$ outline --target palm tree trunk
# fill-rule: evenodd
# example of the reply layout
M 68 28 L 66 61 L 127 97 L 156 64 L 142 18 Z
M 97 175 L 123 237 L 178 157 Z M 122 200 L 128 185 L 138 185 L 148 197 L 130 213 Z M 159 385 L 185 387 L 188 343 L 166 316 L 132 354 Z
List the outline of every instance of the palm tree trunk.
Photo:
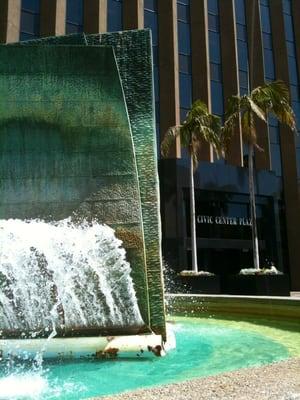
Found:
M 254 177 L 253 158 L 254 152 L 254 148 L 252 144 L 249 144 L 248 166 L 249 176 L 249 183 L 250 205 L 250 211 L 252 226 L 252 236 L 253 256 L 254 268 L 258 270 L 260 265 L 259 262 L 259 252 L 258 239 L 257 228 L 256 211 L 255 198 Z
M 191 155 L 190 157 L 190 215 L 191 235 L 191 239 L 192 261 L 192 269 L 194 272 L 198 272 L 197 253 L 197 248 L 196 227 L 195 202 L 194 181 L 194 177 L 193 160 Z

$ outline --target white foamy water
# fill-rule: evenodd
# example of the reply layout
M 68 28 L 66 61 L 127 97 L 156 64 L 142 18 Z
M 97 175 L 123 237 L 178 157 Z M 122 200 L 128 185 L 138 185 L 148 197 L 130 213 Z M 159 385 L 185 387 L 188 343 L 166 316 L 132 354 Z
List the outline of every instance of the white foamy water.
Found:
M 47 223 L 41 220 L 0 220 L 0 330 L 14 330 L 37 333 L 41 330 L 52 332 L 52 328 L 134 326 L 143 324 L 138 307 L 132 280 L 130 276 L 130 266 L 125 257 L 125 251 L 121 246 L 121 241 L 116 238 L 112 229 L 97 223 L 76 225 L 68 219 L 53 223 Z
M 25 374 L 21 375 L 11 375 L 4 378 L 0 378 L 0 400 L 7 400 L 32 399 L 40 399 L 43 393 L 45 393 L 48 389 L 48 384 L 47 380 L 38 374 Z
M 81 392 L 83 396 L 87 388 L 81 384 L 76 384 L 68 382 L 57 384 L 54 379 L 50 385 L 46 377 L 43 376 L 42 372 L 27 372 L 29 373 L 13 374 L 3 378 L 0 378 L 0 400 L 38 400 L 63 398 L 64 395 L 75 393 L 77 397 Z

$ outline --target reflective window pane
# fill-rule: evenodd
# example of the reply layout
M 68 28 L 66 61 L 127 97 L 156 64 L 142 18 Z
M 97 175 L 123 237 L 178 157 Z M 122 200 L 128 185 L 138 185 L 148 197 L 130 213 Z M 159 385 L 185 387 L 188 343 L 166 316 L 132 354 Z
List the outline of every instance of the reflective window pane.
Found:
M 271 155 L 272 169 L 275 173 L 278 176 L 282 176 L 282 170 L 281 157 L 280 146 L 276 144 L 270 144 Z
M 158 46 L 158 18 L 157 13 L 146 10 L 145 9 L 144 16 L 144 24 L 145 28 L 150 28 L 152 32 L 152 44 L 156 46 L 157 44 Z
M 283 12 L 290 15 L 292 14 L 291 9 L 291 4 L 290 0 L 283 0 Z
M 266 33 L 271 33 L 270 15 L 269 11 L 269 7 L 261 6 L 260 9 L 261 15 L 262 31 Z
M 184 74 L 180 73 L 179 75 L 180 91 L 180 104 L 181 108 L 185 108 L 189 109 L 192 103 L 192 82 L 191 75 Z
M 248 89 L 248 84 L 249 86 L 248 79 L 248 73 L 244 71 L 240 70 L 239 71 L 239 81 L 240 87 Z
M 296 55 L 295 46 L 293 42 L 287 41 L 286 40 L 287 50 L 288 56 L 295 57 L 296 57 Z
M 275 71 L 274 64 L 273 53 L 272 51 L 268 49 L 264 49 L 264 58 L 265 72 L 265 76 L 270 79 L 275 79 Z
M 178 43 L 179 53 L 189 55 L 191 54 L 190 32 L 190 28 L 189 24 L 184 23 L 180 21 L 178 21 L 178 39 L 179 39 Z
M 68 0 L 67 3 L 67 12 L 66 10 L 67 18 L 67 22 L 69 22 L 74 24 L 83 25 L 83 0 Z
M 223 116 L 224 111 L 223 100 L 223 87 L 221 83 L 219 82 L 211 81 L 211 87 L 212 107 L 212 112 L 218 115 Z
M 222 80 L 222 75 L 221 66 L 220 64 L 210 63 L 210 79 L 216 81 L 221 82 Z
M 269 137 L 270 143 L 274 144 L 278 144 L 280 143 L 279 132 L 279 127 L 269 126 Z
M 123 29 L 122 6 L 122 2 L 114 0 L 108 0 L 107 5 L 108 9 L 107 22 L 108 27 L 108 31 L 112 32 L 115 31 L 120 31 Z
M 219 63 L 221 63 L 221 54 L 220 43 L 219 34 L 210 31 L 209 34 L 209 52 L 210 62 Z
M 22 0 L 22 4 L 21 5 L 22 9 L 24 9 L 28 10 L 32 12 L 39 13 L 40 11 L 40 0 Z
M 144 8 L 152 11 L 157 11 L 157 0 L 144 0 Z
M 265 33 L 263 33 L 263 44 L 264 48 L 272 49 L 273 47 L 272 42 L 272 38 L 271 34 Z
M 214 32 L 219 32 L 219 17 L 216 15 L 208 14 L 208 26 L 209 30 L 216 31 Z
M 285 27 L 285 32 L 286 40 L 293 41 L 294 39 L 293 22 L 292 17 L 290 15 L 286 15 L 285 13 L 284 17 Z
M 219 13 L 218 4 L 218 0 L 208 0 L 207 3 L 208 8 L 208 12 L 213 14 L 217 14 Z
M 288 57 L 289 74 L 290 82 L 291 84 L 298 85 L 298 73 L 297 62 L 295 58 L 293 57 Z
M 177 16 L 178 20 L 188 23 L 190 19 L 190 14 L 189 7 L 185 5 L 179 4 L 177 6 Z
M 244 25 L 238 24 L 236 25 L 237 29 L 237 38 L 244 41 L 247 41 L 247 33 L 246 26 Z
M 245 25 L 246 24 L 245 13 L 245 5 L 244 0 L 235 0 L 235 7 L 236 21 L 237 23 Z
M 184 73 L 191 74 L 191 58 L 192 57 L 180 54 L 179 55 L 179 71 Z
M 37 1 L 31 0 L 32 1 L 27 0 L 23 0 L 21 4 L 21 8 L 20 31 L 20 40 L 23 41 L 28 40 L 39 37 L 40 33 L 40 2 L 36 0 Z
M 180 120 L 182 124 L 184 122 L 189 111 L 189 109 L 181 108 L 180 109 Z
M 248 71 L 248 52 L 247 43 L 245 42 L 238 41 L 238 55 L 239 69 L 240 69 L 244 71 Z

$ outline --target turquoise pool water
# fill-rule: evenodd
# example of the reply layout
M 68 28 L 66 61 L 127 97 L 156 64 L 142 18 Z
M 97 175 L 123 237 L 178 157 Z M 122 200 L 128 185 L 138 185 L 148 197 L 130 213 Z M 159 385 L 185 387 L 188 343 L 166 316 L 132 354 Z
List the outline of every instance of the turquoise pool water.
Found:
M 200 376 L 206 376 L 246 367 L 265 364 L 284 359 L 290 356 L 290 351 L 285 345 L 267 335 L 257 332 L 246 327 L 240 329 L 225 322 L 216 321 L 193 318 L 175 318 L 172 322 L 172 328 L 175 332 L 177 343 L 177 349 L 171 352 L 165 358 L 122 359 L 99 361 L 86 360 L 65 362 L 44 362 L 41 370 L 30 369 L 28 365 L 23 363 L 21 370 L 15 370 L 7 364 L 0 364 L 0 399 L 29 399 L 40 400 L 61 399 L 68 400 L 85 399 L 89 397 L 116 393 L 128 390 L 178 381 Z

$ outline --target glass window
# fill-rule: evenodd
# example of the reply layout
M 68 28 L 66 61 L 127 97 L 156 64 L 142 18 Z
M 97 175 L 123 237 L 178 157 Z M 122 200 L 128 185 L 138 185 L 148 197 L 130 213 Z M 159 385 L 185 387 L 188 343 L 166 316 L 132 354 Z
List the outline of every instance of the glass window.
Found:
M 243 70 L 244 71 L 248 71 L 248 52 L 247 43 L 245 42 L 239 41 L 238 44 L 238 55 L 239 69 Z
M 157 0 L 144 0 L 144 8 L 152 11 L 157 11 Z
M 292 16 L 285 14 L 284 14 L 285 32 L 285 34 L 286 40 L 293 41 L 294 39 L 293 23 Z
M 82 32 L 83 30 L 83 0 L 68 0 L 67 2 L 66 19 L 66 33 L 75 33 Z
M 41 12 L 40 11 L 40 0 L 22 0 L 22 9 L 37 13 Z
M 223 87 L 221 83 L 219 82 L 211 81 L 211 88 L 212 108 L 212 112 L 220 116 L 223 116 L 224 112 L 223 97 Z
M 191 58 L 192 57 L 180 54 L 179 55 L 179 71 L 184 73 L 191 74 Z
M 108 10 L 107 21 L 108 31 L 110 32 L 117 31 L 121 31 L 123 28 L 123 22 L 122 13 L 123 9 L 122 5 L 122 1 L 114 0 L 108 0 L 107 4 Z
M 181 108 L 184 108 L 189 109 L 192 103 L 192 82 L 191 75 L 184 74 L 180 73 L 179 75 L 180 91 L 180 104 Z
M 189 109 L 181 108 L 180 109 L 180 119 L 181 123 L 184 122 L 189 111 Z
M 277 127 L 279 126 L 279 122 L 275 116 L 271 115 L 269 115 L 268 119 L 268 123 L 270 126 Z
M 220 64 L 210 63 L 210 75 L 211 73 L 210 79 L 216 81 L 221 82 L 222 80 L 221 66 Z
M 291 85 L 292 84 L 297 85 L 298 83 L 298 73 L 297 62 L 295 58 L 293 57 L 288 57 L 289 75 Z
M 263 33 L 263 44 L 264 48 L 267 48 L 272 50 L 273 49 L 272 42 L 272 38 L 271 34 L 265 33 Z
M 275 173 L 278 176 L 282 176 L 281 154 L 280 150 L 280 146 L 277 144 L 270 144 L 271 156 L 272 165 L 272 169 Z
M 292 14 L 291 9 L 291 4 L 290 0 L 283 0 L 283 12 L 290 15 Z
M 236 21 L 237 23 L 245 25 L 246 24 L 245 11 L 245 7 L 244 0 L 235 0 L 235 7 Z
M 262 6 L 260 7 L 261 15 L 262 31 L 266 33 L 271 33 L 270 15 L 269 11 L 269 7 Z
M 244 71 L 240 70 L 239 71 L 239 81 L 240 87 L 242 87 L 248 89 L 248 73 Z
M 27 32 L 28 34 L 35 35 L 35 34 L 38 30 L 39 22 L 37 18 L 36 19 L 36 15 L 28 12 L 22 12 L 21 20 L 22 30 L 23 32 Z
M 270 143 L 274 144 L 278 144 L 280 143 L 279 134 L 279 127 L 269 126 L 269 135 Z
M 219 63 L 221 63 L 221 56 L 220 41 L 219 34 L 211 31 L 209 33 L 209 52 L 210 62 Z
M 295 57 L 296 57 L 295 46 L 293 42 L 287 41 L 286 40 L 287 50 L 288 56 Z
M 158 68 L 156 65 L 153 70 L 154 80 L 154 85 L 155 101 L 158 102 L 159 100 L 159 73 Z
M 189 6 L 183 5 L 179 3 L 178 5 L 177 3 L 177 14 L 178 20 L 188 23 L 189 22 L 189 18 L 190 14 Z
M 244 87 L 240 86 L 240 94 L 241 96 L 248 95 L 248 87 Z
M 20 31 L 20 40 L 23 41 L 32 39 L 40 36 L 40 4 L 39 0 L 22 0 L 21 8 Z
M 219 12 L 218 4 L 218 0 L 208 0 L 208 12 L 214 14 L 218 14 Z
M 264 58 L 265 72 L 265 76 L 270 79 L 275 79 L 275 70 L 274 65 L 273 54 L 272 50 L 266 49 L 264 49 Z
M 178 35 L 179 41 L 178 45 L 179 49 L 179 53 L 189 55 L 191 54 L 190 32 L 190 28 L 189 24 L 184 23 L 180 21 L 178 21 Z
M 145 10 L 144 15 L 144 24 L 145 28 L 150 28 L 152 32 L 152 43 L 154 46 L 158 45 L 158 20 L 157 13 L 151 11 Z
M 246 27 L 245 25 L 237 24 L 236 23 L 237 31 L 237 37 L 238 39 L 246 42 L 247 40 L 247 32 Z
M 208 14 L 208 26 L 209 30 L 217 32 L 219 32 L 219 17 L 216 15 Z

